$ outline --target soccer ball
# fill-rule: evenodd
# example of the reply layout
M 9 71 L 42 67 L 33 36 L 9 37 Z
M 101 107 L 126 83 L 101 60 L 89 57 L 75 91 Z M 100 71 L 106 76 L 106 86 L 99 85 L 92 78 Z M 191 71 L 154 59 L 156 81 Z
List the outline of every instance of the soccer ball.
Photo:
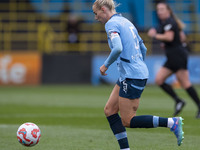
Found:
M 25 123 L 20 126 L 17 131 L 17 138 L 20 143 L 25 146 L 30 147 L 35 145 L 39 142 L 41 135 L 41 133 L 39 128 L 36 124 L 32 123 L 31 123 L 27 122 L 29 123 Z

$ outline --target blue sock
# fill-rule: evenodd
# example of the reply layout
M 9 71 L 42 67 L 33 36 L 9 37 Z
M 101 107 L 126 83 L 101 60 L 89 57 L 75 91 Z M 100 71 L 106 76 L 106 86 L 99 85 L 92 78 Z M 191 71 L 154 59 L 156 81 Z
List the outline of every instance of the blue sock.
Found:
M 112 115 L 108 117 L 107 118 L 110 125 L 110 127 L 112 130 L 116 138 L 117 139 L 120 146 L 120 149 L 124 149 L 129 148 L 129 146 L 127 136 L 126 130 L 122 123 L 120 116 L 117 114 L 113 114 L 115 115 Z
M 167 127 L 168 122 L 168 118 L 164 118 L 155 116 L 148 115 L 144 115 L 142 116 L 136 116 L 132 118 L 130 124 L 130 128 L 150 128 L 163 127 Z

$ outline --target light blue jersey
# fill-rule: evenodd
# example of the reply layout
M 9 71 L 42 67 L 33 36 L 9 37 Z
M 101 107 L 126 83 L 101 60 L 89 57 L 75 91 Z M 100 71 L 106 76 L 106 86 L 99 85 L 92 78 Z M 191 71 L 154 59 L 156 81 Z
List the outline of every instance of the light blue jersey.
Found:
M 118 33 L 121 40 L 122 50 L 117 59 L 118 68 L 120 75 L 120 76 L 119 80 L 122 81 L 126 78 L 135 79 L 147 79 L 149 75 L 147 66 L 146 65 L 144 61 L 144 47 L 146 50 L 146 48 L 143 43 L 143 41 L 139 35 L 136 28 L 135 27 L 129 20 L 123 17 L 119 14 L 114 14 L 108 21 L 105 25 L 105 29 L 107 33 L 109 47 L 110 47 L 112 51 L 113 46 L 113 42 L 111 40 L 111 34 L 116 33 Z M 108 64 L 109 60 L 108 60 L 104 63 L 108 68 L 110 64 Z M 110 57 L 115 57 L 111 55 L 110 55 Z M 109 58 L 107 59 L 111 59 L 113 58 Z M 120 42 L 121 41 L 117 42 L 120 43 Z

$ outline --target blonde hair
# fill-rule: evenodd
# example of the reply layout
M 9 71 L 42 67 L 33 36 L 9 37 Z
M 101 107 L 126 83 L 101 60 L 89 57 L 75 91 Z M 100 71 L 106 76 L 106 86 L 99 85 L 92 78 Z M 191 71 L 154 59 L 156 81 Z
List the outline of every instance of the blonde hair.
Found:
M 98 9 L 101 9 L 103 7 L 101 6 L 105 6 L 111 11 L 116 11 L 115 8 L 117 7 L 116 3 L 112 0 L 96 0 L 93 5 Z
M 182 30 L 185 28 L 185 24 L 175 15 L 171 8 L 167 3 L 163 2 L 159 2 L 158 4 L 162 4 L 166 5 L 167 8 L 170 12 L 170 14 L 175 20 L 178 25 L 179 29 Z

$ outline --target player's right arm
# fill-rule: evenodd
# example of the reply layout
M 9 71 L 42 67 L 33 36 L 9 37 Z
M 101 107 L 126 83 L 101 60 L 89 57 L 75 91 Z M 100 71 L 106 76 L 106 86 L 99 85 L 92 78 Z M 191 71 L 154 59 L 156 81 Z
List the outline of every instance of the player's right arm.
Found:
M 111 43 L 112 47 L 111 48 L 111 52 L 108 57 L 104 63 L 104 64 L 107 68 L 118 58 L 122 51 L 122 46 L 121 39 L 118 33 L 117 32 L 113 32 L 109 35 L 111 35 Z
M 111 46 L 111 51 L 108 57 L 104 63 L 100 68 L 100 71 L 102 75 L 108 75 L 105 73 L 111 64 L 116 60 L 117 60 L 117 59 L 121 53 L 123 48 L 122 47 L 121 39 L 118 33 L 117 32 L 114 32 L 110 33 L 111 44 L 112 48 Z

